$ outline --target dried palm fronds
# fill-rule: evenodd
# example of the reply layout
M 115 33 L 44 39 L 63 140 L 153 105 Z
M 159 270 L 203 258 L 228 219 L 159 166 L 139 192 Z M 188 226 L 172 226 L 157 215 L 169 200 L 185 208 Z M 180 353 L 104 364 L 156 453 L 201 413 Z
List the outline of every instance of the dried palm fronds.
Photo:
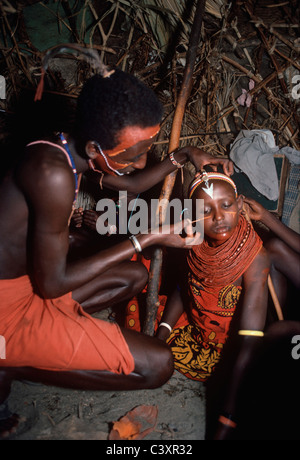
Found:
M 208 151 L 215 154 L 224 153 L 224 147 L 220 139 L 225 139 L 224 134 L 243 128 L 262 127 L 278 130 L 278 142 L 295 146 L 297 142 L 299 103 L 291 98 L 292 82 L 285 70 L 291 75 L 298 74 L 300 66 L 298 58 L 297 31 L 299 27 L 294 10 L 289 11 L 290 16 L 283 16 L 270 0 L 259 2 L 259 9 L 250 13 L 260 22 L 252 22 L 244 4 L 237 2 L 234 7 L 228 0 L 207 0 L 202 31 L 202 41 L 199 47 L 193 75 L 193 87 L 185 112 L 180 139 L 181 145 L 187 142 L 205 146 Z M 136 74 L 157 92 L 165 107 L 165 114 L 160 141 L 155 151 L 159 157 L 164 151 L 163 147 L 168 141 L 174 112 L 183 75 L 187 49 L 196 3 L 183 0 L 107 0 L 100 2 L 89 0 L 79 0 L 69 5 L 70 16 L 58 9 L 62 2 L 40 2 L 46 13 L 50 7 L 57 3 L 57 14 L 52 14 L 59 30 L 67 27 L 69 31 L 73 30 L 69 19 L 77 18 L 76 33 L 72 35 L 75 43 L 91 47 L 97 51 L 104 62 L 121 66 L 123 70 Z M 40 77 L 40 70 L 43 54 L 30 41 L 30 31 L 26 29 L 22 14 L 24 7 L 15 8 L 15 3 L 6 0 L 1 3 L 2 22 L 0 28 L 1 75 L 6 78 L 7 98 L 0 101 L 0 106 L 9 109 L 10 100 L 24 87 L 35 87 Z M 73 56 L 63 56 L 60 62 L 53 61 L 50 65 L 47 90 L 73 98 L 78 95 L 82 85 L 91 72 L 90 68 Z M 255 80 L 255 88 L 248 93 L 253 97 L 252 107 L 241 107 L 236 100 L 242 87 L 247 88 L 249 76 Z M 67 80 L 60 68 L 69 66 L 72 60 L 74 71 Z M 171 43 L 174 44 L 171 57 L 165 53 Z M 291 16 L 295 19 L 289 24 L 286 18 Z M 165 70 L 162 77 L 160 70 L 162 63 Z M 192 5 L 192 9 L 187 12 L 187 5 Z M 268 21 L 271 9 L 272 21 Z M 284 85 L 282 73 L 287 80 Z M 243 53 L 237 54 L 238 48 Z
M 186 2 L 183 0 L 144 0 L 137 3 L 135 1 L 135 6 L 140 6 L 141 8 L 140 12 L 143 16 L 144 20 L 148 27 L 148 31 L 151 31 L 156 38 L 157 45 L 160 50 L 165 51 L 174 36 L 174 32 L 180 30 L 180 43 L 187 49 L 188 42 L 194 15 L 195 13 L 196 5 L 189 11 L 186 10 Z M 219 19 L 222 19 L 222 11 L 227 4 L 227 0 L 207 0 L 206 2 L 205 11 L 210 14 Z

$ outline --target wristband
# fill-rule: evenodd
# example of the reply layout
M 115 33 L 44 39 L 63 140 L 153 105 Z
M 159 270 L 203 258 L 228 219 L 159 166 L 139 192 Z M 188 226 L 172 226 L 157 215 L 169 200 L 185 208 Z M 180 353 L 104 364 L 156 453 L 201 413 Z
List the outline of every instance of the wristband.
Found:
M 264 333 L 263 331 L 253 330 L 239 330 L 238 333 L 239 335 L 246 336 L 264 337 Z
M 129 238 L 129 239 L 133 245 L 136 252 L 136 253 L 140 253 L 142 252 L 142 248 L 138 240 L 135 235 L 131 235 Z
M 159 325 L 159 327 L 163 326 L 167 328 L 170 332 L 171 334 L 172 332 L 172 328 L 169 324 L 165 322 L 161 322 Z
M 174 152 L 171 152 L 169 155 L 170 160 L 174 166 L 175 166 L 180 169 L 181 168 L 182 168 L 185 166 L 181 164 L 174 158 Z

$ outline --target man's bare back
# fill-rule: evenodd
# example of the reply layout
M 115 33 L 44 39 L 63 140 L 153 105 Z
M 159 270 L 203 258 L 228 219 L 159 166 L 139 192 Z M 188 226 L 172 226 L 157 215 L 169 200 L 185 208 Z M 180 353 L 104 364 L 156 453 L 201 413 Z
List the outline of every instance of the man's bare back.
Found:
M 29 213 L 28 204 L 22 186 L 22 170 L 26 168 L 26 173 L 34 164 L 34 170 L 37 171 L 53 165 L 59 163 L 61 168 L 70 173 L 70 169 L 66 159 L 61 151 L 52 147 L 44 146 L 42 151 L 40 147 L 28 148 L 22 163 L 16 171 L 10 171 L 0 185 L 1 202 L 0 203 L 0 214 L 1 218 L 0 225 L 0 279 L 11 279 L 28 274 L 28 264 L 30 264 L 30 252 L 28 257 L 27 251 L 29 242 L 28 239 L 28 223 Z M 29 176 L 26 180 L 30 180 Z M 69 207 L 69 203 L 65 204 Z

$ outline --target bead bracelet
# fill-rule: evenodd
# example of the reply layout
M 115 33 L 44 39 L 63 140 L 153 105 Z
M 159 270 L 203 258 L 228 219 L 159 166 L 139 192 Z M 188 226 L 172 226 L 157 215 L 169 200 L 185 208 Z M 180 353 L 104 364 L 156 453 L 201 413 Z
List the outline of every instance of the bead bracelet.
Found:
M 176 152 L 171 152 L 169 155 L 170 160 L 174 166 L 175 166 L 180 169 L 181 168 L 182 168 L 185 166 L 181 164 L 174 158 L 174 153 Z

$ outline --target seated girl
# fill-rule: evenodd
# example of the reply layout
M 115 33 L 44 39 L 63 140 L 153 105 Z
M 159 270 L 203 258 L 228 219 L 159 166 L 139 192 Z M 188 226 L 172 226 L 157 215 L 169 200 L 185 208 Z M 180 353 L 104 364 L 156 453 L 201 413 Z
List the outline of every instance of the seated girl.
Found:
M 218 438 L 222 438 L 222 432 L 235 427 L 236 405 L 236 396 L 254 352 L 263 339 L 266 318 L 268 290 L 267 281 L 269 270 L 269 260 L 261 240 L 242 213 L 243 198 L 238 196 L 235 184 L 228 176 L 216 172 L 209 173 L 205 172 L 193 180 L 188 196 L 194 200 L 199 199 L 204 200 L 204 239 L 203 243 L 190 249 L 187 258 L 189 272 L 187 283 L 188 305 L 184 301 L 184 290 L 176 290 L 168 301 L 156 336 L 168 343 L 172 349 L 176 369 L 191 379 L 205 381 L 210 377 L 220 359 L 225 344 L 231 331 L 238 342 L 235 351 L 236 355 L 232 367 L 223 404 L 223 412 L 219 419 L 219 431 Z

